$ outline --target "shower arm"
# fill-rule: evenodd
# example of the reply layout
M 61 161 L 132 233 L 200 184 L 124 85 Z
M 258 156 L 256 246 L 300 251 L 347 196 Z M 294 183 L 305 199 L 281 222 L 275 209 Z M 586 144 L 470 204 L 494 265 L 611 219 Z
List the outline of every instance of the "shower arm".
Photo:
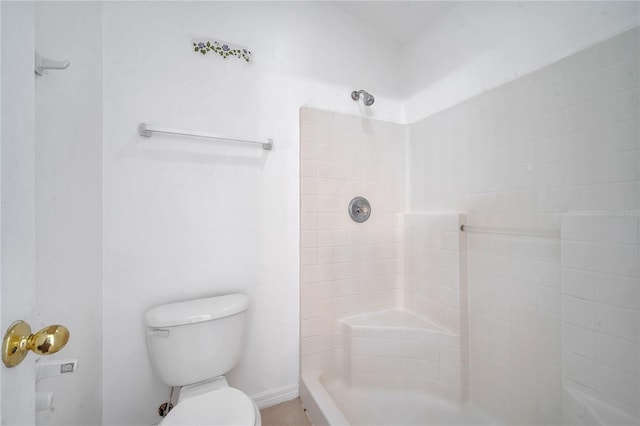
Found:
M 351 94 L 351 96 L 354 101 L 358 101 L 360 99 L 360 95 L 366 92 L 363 91 L 365 90 L 360 90 L 356 91 L 354 90 Z

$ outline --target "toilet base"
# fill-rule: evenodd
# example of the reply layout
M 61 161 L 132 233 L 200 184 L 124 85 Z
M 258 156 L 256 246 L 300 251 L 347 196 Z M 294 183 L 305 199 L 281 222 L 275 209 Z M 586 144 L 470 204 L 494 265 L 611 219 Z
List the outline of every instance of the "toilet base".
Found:
M 178 399 L 178 403 L 184 398 L 186 398 L 208 392 L 223 388 L 230 387 L 229 384 L 224 376 L 219 376 L 219 377 L 209 380 L 193 384 L 180 387 L 179 392 Z
M 219 377 L 206 381 L 184 386 L 179 389 L 177 404 L 178 404 L 185 399 L 224 388 L 230 387 L 229 384 L 224 376 L 219 376 Z M 261 426 L 261 415 L 258 407 L 253 400 L 253 404 L 255 413 L 255 426 Z

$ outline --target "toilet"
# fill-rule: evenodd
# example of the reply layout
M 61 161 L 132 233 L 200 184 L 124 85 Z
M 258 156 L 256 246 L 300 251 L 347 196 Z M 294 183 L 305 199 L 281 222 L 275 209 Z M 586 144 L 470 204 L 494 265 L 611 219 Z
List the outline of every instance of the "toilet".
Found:
M 261 425 L 260 411 L 251 398 L 238 389 L 230 387 L 224 375 L 236 365 L 241 353 L 245 317 L 248 306 L 248 297 L 243 294 L 226 295 L 167 304 L 155 307 L 148 311 L 145 316 L 148 349 L 154 371 L 165 385 L 180 388 L 177 405 L 160 422 L 161 426 L 186 425 L 230 425 L 257 426 Z

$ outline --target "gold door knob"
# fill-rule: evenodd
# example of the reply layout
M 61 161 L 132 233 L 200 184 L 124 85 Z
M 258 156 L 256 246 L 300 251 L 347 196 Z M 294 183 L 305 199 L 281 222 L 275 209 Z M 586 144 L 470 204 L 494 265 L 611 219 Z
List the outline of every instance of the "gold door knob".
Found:
M 15 321 L 9 328 L 5 334 L 2 346 L 2 360 L 5 366 L 11 368 L 21 363 L 26 356 L 29 350 L 39 355 L 49 355 L 57 352 L 63 348 L 68 342 L 70 334 L 67 328 L 61 325 L 50 325 L 33 334 L 29 325 L 23 321 Z

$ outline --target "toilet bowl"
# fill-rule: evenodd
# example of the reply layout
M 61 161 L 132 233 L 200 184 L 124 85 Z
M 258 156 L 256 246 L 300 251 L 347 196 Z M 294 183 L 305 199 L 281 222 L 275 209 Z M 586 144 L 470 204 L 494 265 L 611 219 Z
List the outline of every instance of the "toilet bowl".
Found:
M 163 426 L 208 425 L 235 425 L 252 426 L 261 424 L 258 410 L 250 399 L 239 390 L 231 387 L 189 398 L 177 404 L 159 424 Z
M 240 357 L 245 313 L 248 307 L 247 295 L 234 294 L 222 296 L 192 300 L 158 306 L 148 311 L 145 317 L 147 328 L 147 342 L 152 365 L 157 375 L 166 385 L 179 388 L 178 402 L 159 424 L 163 426 L 230 425 L 254 426 L 262 424 L 259 409 L 249 396 L 238 389 L 230 387 L 224 375 L 235 366 Z
M 166 416 L 160 423 L 161 426 L 183 426 L 188 425 L 193 426 L 228 425 L 261 426 L 261 419 L 259 409 L 249 397 L 237 389 L 230 387 L 187 398 L 179 402 Z

